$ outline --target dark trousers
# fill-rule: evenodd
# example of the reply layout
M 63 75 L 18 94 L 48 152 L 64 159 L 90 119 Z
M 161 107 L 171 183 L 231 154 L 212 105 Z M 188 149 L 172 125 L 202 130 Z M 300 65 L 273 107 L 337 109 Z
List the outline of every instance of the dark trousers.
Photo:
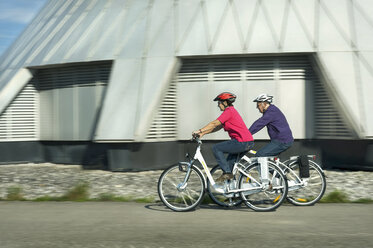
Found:
M 212 149 L 215 157 L 218 163 L 222 170 L 226 173 L 231 173 L 233 168 L 233 166 L 239 153 L 246 151 L 247 151 L 254 145 L 254 141 L 244 142 L 240 142 L 234 139 L 226 141 L 225 141 L 214 145 Z M 229 154 L 228 155 L 226 159 L 225 154 Z
M 276 156 L 280 154 L 282 152 L 288 149 L 293 143 L 294 142 L 284 143 L 283 143 L 277 140 L 270 140 L 272 141 L 258 151 L 257 152 L 255 156 L 257 157 L 261 157 Z

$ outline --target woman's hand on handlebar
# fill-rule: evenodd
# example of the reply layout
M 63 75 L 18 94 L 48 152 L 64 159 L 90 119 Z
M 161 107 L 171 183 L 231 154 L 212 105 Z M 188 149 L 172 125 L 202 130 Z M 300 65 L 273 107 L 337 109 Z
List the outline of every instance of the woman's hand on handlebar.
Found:
M 197 142 L 200 146 L 202 143 L 203 142 L 199 139 L 202 137 L 201 133 L 197 132 L 193 132 L 192 135 L 192 140 L 197 141 Z
M 203 136 L 200 130 L 197 130 L 192 132 L 192 137 L 195 138 L 201 138 Z

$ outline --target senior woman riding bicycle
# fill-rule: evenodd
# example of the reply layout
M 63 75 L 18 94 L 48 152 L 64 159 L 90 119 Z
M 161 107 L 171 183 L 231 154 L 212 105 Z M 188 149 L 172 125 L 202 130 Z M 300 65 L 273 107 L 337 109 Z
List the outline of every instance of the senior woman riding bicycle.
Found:
M 232 169 L 236 158 L 239 153 L 249 150 L 254 144 L 252 135 L 246 126 L 242 118 L 233 105 L 233 103 L 236 99 L 235 95 L 229 92 L 223 92 L 213 100 L 218 102 L 218 106 L 223 113 L 215 120 L 211 122 L 204 127 L 198 130 L 193 132 L 193 135 L 198 135 L 201 137 L 209 133 L 215 132 L 223 128 L 227 132 L 231 139 L 231 140 L 221 142 L 214 145 L 212 149 L 215 157 L 219 165 L 223 171 L 223 174 L 215 181 L 220 182 L 233 178 Z M 225 154 L 229 154 L 226 159 Z

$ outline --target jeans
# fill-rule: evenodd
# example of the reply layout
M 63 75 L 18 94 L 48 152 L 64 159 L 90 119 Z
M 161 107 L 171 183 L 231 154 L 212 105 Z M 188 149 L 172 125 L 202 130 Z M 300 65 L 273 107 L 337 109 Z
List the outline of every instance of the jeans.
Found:
M 214 145 L 212 149 L 215 157 L 219 165 L 225 174 L 226 173 L 231 173 L 236 159 L 239 153 L 249 150 L 254 144 L 254 142 L 253 141 L 245 142 L 240 142 L 234 139 L 226 141 L 225 141 Z M 225 157 L 225 153 L 229 153 L 228 154 L 227 158 Z
M 261 157 L 276 156 L 287 149 L 292 146 L 293 142 L 285 143 L 281 143 L 280 141 L 276 140 L 271 140 L 271 142 L 262 148 L 258 151 L 257 152 L 255 156 L 257 157 Z

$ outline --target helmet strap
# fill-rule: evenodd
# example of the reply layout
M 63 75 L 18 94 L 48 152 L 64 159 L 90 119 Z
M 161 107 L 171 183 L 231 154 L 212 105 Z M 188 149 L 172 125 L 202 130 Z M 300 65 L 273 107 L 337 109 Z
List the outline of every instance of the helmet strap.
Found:
M 224 110 L 228 107 L 229 107 L 229 106 L 228 102 L 224 100 L 225 101 L 219 101 L 224 107 L 223 111 Z
M 228 103 L 228 101 L 224 101 L 222 102 L 225 108 L 223 109 L 225 109 L 230 106 Z
M 270 103 L 265 101 L 264 104 L 265 102 L 264 111 L 264 112 L 267 111 L 268 107 L 269 109 Z

